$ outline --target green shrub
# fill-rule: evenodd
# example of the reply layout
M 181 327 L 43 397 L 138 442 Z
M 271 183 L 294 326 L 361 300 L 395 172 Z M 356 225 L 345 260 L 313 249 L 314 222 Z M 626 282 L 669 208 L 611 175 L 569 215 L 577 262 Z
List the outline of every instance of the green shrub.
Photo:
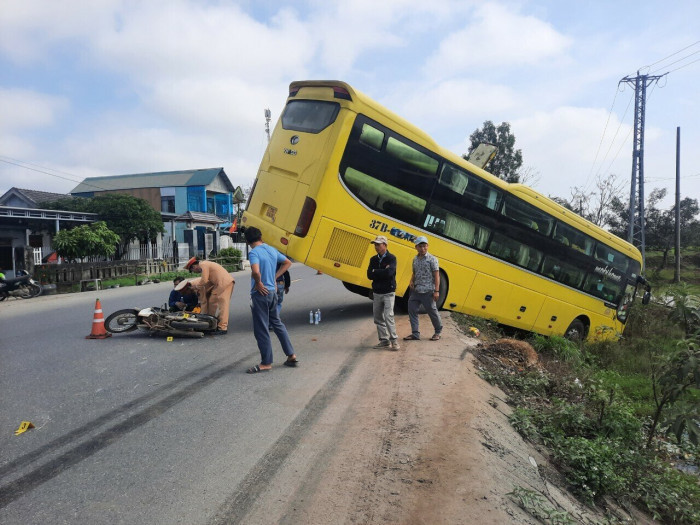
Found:
M 565 362 L 568 362 L 575 366 L 583 362 L 582 353 L 577 343 L 568 340 L 559 336 L 547 337 L 537 334 L 532 337 L 531 343 L 533 347 L 539 353 L 550 355 Z
M 226 265 L 230 264 L 235 265 L 239 263 L 242 258 L 242 254 L 241 250 L 234 248 L 225 248 L 218 251 L 217 259 L 216 259 L 219 264 Z
M 524 437 L 532 441 L 539 441 L 539 432 L 535 423 L 533 420 L 533 412 L 526 408 L 516 407 L 508 417 L 510 424 Z
M 689 475 L 667 467 L 657 459 L 649 456 L 641 456 L 635 466 L 636 477 L 630 485 L 630 495 L 631 500 L 645 507 L 652 515 L 656 519 L 666 523 L 689 525 L 700 523 L 700 486 L 695 476 Z
M 583 437 L 567 437 L 554 444 L 554 454 L 556 459 L 565 465 L 565 473 L 567 480 L 572 486 L 575 492 L 591 503 L 598 500 L 607 495 L 626 494 L 628 486 L 628 481 L 625 475 L 627 469 L 619 443 L 602 438 L 597 438 L 590 440 Z

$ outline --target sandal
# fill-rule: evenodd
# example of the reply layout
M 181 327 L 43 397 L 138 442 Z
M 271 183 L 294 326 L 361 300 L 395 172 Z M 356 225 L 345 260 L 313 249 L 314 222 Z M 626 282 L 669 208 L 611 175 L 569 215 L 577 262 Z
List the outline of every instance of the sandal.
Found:
M 260 365 L 254 365 L 256 366 L 250 368 L 246 370 L 246 373 L 251 374 L 253 374 L 261 372 L 267 372 L 271 370 L 266 368 L 261 368 Z
M 436 333 L 431 337 L 431 341 L 437 341 L 441 339 L 441 335 Z
M 407 336 L 402 339 L 409 341 L 407 340 L 420 340 L 420 337 L 418 336 L 413 335 L 415 334 L 411 334 Z
M 289 357 L 283 364 L 286 366 L 291 367 L 295 367 L 297 366 L 299 362 L 296 358 L 292 359 L 289 359 Z

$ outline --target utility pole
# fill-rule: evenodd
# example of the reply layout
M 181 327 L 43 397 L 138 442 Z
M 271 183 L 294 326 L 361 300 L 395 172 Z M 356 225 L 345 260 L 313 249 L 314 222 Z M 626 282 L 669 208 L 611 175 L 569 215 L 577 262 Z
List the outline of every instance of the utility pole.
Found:
M 680 283 L 681 270 L 680 239 L 680 127 L 677 127 L 676 154 L 676 183 L 675 206 L 675 260 L 674 283 Z
M 268 143 L 270 142 L 270 128 L 271 112 L 269 108 L 265 108 L 264 112 L 266 124 L 265 122 L 265 129 L 267 137 Z
M 629 211 L 628 242 L 635 244 L 640 247 L 644 267 L 645 263 L 644 177 L 644 129 L 645 121 L 646 89 L 649 84 L 656 82 L 665 75 L 640 75 L 638 70 L 636 77 L 625 77 L 619 81 L 618 85 L 622 83 L 634 85 L 635 93 L 634 138 L 632 161 L 632 169 Z

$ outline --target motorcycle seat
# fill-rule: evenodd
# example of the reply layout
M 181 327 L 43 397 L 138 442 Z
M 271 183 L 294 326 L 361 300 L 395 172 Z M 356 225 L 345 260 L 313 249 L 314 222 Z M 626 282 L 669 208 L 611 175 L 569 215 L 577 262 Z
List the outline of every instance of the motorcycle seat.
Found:
M 10 285 L 10 286 L 17 283 L 24 282 L 28 282 L 30 278 L 29 276 L 21 276 L 19 277 L 7 279 L 0 279 L 0 284 Z

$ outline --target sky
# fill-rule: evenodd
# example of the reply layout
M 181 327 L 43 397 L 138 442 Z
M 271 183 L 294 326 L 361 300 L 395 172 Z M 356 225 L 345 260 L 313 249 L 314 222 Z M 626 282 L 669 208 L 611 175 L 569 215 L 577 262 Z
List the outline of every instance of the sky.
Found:
M 290 3 L 267 0 L 61 0 L 0 0 L 0 195 L 12 187 L 68 194 L 85 177 L 223 167 L 234 185 L 251 186 L 266 145 L 264 109 L 271 109 L 273 127 L 283 108 L 291 80 L 342 79 L 427 132 L 441 145 L 460 155 L 468 152 L 469 136 L 487 120 L 510 123 L 530 186 L 547 195 L 568 198 L 574 186 L 593 194 L 597 181 L 613 176 L 629 198 L 633 143 L 634 89 L 621 79 L 638 75 L 665 76 L 648 84 L 644 144 L 645 192 L 667 187 L 670 207 L 675 190 L 677 127 L 681 130 L 681 197 L 700 198 L 700 4 L 695 0 L 662 1 L 636 0 L 572 2 L 552 1 L 384 0 L 298 0 Z

